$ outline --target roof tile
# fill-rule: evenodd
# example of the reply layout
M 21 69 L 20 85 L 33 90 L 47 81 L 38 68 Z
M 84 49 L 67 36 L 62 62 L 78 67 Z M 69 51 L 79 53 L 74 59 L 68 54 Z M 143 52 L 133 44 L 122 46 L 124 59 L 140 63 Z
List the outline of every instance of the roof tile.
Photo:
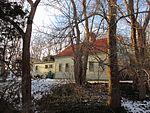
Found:
M 95 40 L 92 44 L 91 42 L 87 44 L 84 44 L 84 47 L 87 47 L 88 47 L 91 54 L 94 53 L 108 52 L 107 51 L 107 38 L 102 38 L 104 39 L 99 39 Z M 61 52 L 54 57 L 67 56 L 72 56 L 73 54 L 72 47 L 70 46 L 68 47 Z M 74 47 L 76 47 L 76 44 L 74 44 Z M 83 50 L 84 49 L 86 48 L 83 48 Z M 82 44 L 83 46 L 83 43 Z

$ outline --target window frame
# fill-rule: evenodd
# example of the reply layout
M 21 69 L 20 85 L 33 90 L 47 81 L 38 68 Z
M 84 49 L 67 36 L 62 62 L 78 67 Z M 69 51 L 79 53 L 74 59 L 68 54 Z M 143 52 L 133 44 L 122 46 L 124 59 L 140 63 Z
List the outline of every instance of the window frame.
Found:
M 38 71 L 38 67 L 40 66 L 35 66 L 35 70 Z
M 48 69 L 48 65 L 45 65 L 45 69 Z
M 59 66 L 58 70 L 59 68 L 59 72 L 62 72 L 62 64 L 60 62 Z
M 48 64 L 48 68 L 53 68 L 53 65 L 51 63 L 49 66 Z
M 89 70 L 90 72 L 94 72 L 94 62 L 90 61 L 89 62 Z
M 70 67 L 69 63 L 66 63 L 65 66 L 65 72 L 69 72 L 70 71 Z

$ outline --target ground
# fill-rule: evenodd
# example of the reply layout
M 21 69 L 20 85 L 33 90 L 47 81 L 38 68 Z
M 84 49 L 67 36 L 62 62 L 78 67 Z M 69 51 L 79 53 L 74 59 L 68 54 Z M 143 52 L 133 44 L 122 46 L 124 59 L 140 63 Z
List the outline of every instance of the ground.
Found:
M 38 100 L 39 100 L 43 98 L 43 96 L 51 94 L 55 87 L 61 86 L 63 84 L 68 84 L 68 82 L 59 81 L 51 79 L 42 79 L 38 80 L 32 80 L 32 90 L 33 100 L 36 100 L 35 104 Z M 150 99 L 145 100 L 141 101 L 133 99 L 123 95 L 121 99 L 121 105 L 127 112 L 128 113 L 150 113 Z M 100 108 L 98 107 L 101 103 L 102 106 L 102 99 L 105 100 L 107 99 L 106 93 L 101 90 L 100 89 L 98 93 L 98 90 L 99 84 L 98 87 L 96 85 L 95 92 L 91 90 L 89 91 L 85 89 L 84 92 L 81 93 L 80 89 L 76 89 L 74 90 L 79 93 L 77 94 L 81 97 L 85 97 L 82 95 L 89 94 L 90 94 L 90 96 L 86 96 L 85 101 L 86 105 L 86 107 L 84 103 L 83 107 L 81 102 L 79 107 L 76 103 L 76 105 L 70 104 L 70 110 L 73 109 L 79 109 L 80 106 L 81 106 L 86 109 L 86 110 L 90 111 L 91 107 L 92 106 L 90 106 L 87 107 L 86 99 L 88 102 L 92 100 L 88 98 L 91 97 L 93 102 L 94 98 L 96 100 L 95 103 L 94 101 L 95 105 L 91 102 L 94 106 L 95 110 L 98 110 Z M 4 89 L 3 87 L 7 84 L 8 84 L 15 89 L 14 84 L 13 82 L 12 84 L 8 82 L 7 82 L 5 83 L 0 83 L 0 90 Z M 60 95 L 61 97 L 63 96 L 64 98 L 63 102 L 64 100 L 66 103 L 66 99 L 68 99 L 68 97 L 73 100 L 71 96 L 70 98 L 70 94 L 65 94 L 65 97 L 64 95 Z M 5 93 L 5 98 L 7 97 L 6 95 L 9 95 L 9 91 L 5 91 L 8 93 Z M 103 82 L 103 85 L 100 85 L 101 88 L 106 86 L 104 84 Z M 59 93 L 59 89 L 57 88 L 58 89 L 56 93 L 60 94 Z M 149 98 L 149 95 L 147 95 L 147 98 Z M 34 108 L 37 113 L 36 108 Z M 72 113 L 76 113 L 77 112 L 73 112 L 73 110 Z M 104 96 L 99 96 L 99 95 L 103 95 Z M 63 91 L 65 90 L 61 90 L 61 92 Z M 89 103 L 87 104 L 89 105 L 91 104 Z M 94 93 L 97 92 L 97 94 Z M 19 106 L 18 104 L 17 108 Z M 36 105 L 33 106 L 36 107 Z M 69 111 L 70 113 L 71 113 L 71 111 Z M 78 111 L 77 113 L 80 113 Z M 88 88 L 89 89 L 90 85 Z M 84 98 L 79 98 L 82 99 Z M 17 96 L 19 96 L 18 94 Z M 11 99 L 10 101 L 12 101 Z M 91 112 L 93 112 L 92 110 Z M 16 98 L 16 95 L 15 96 Z M 20 96 L 21 98 L 21 95 Z M 77 107 L 74 107 L 75 106 Z
M 128 112 L 129 113 L 150 113 L 150 108 L 149 110 L 150 106 L 150 100 L 146 100 L 140 101 L 133 100 L 123 97 L 121 99 L 121 106 L 123 106 Z M 36 80 L 32 81 L 32 88 L 33 86 L 32 92 L 37 92 L 42 90 L 46 92 L 50 90 L 48 89 L 53 87 L 51 86 L 53 86 L 60 83 L 60 82 L 54 80 L 48 79 L 44 80 Z M 40 95 L 34 95 L 34 97 L 39 98 L 43 97 Z M 61 82 L 62 85 L 64 82 Z
M 141 101 L 136 101 L 130 100 L 126 98 L 122 98 L 121 102 L 123 107 L 130 113 L 150 113 L 150 100 L 148 101 L 149 100 L 145 101 L 147 100 Z

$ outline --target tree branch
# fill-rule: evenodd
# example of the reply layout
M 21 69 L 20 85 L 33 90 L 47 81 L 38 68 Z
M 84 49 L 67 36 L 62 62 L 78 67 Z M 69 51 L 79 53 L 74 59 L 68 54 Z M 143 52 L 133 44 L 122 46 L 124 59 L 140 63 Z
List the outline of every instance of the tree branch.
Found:
M 147 16 L 144 21 L 143 28 L 143 30 L 145 30 L 149 22 L 150 18 L 150 1 L 148 0 L 147 1 L 147 2 L 149 6 L 149 10 L 147 11 L 149 11 Z
M 31 0 L 27 0 L 31 7 L 33 6 L 33 1 Z
M 37 6 L 41 0 L 36 0 L 34 4 L 34 7 L 38 7 Z
M 19 25 L 9 18 L 3 15 L 0 15 L 0 19 L 2 19 L 4 21 L 8 22 L 13 25 L 22 36 L 24 36 L 24 32 L 20 27 Z
M 123 12 L 119 6 L 117 4 L 117 8 L 123 17 L 124 16 L 125 16 Z M 131 22 L 126 19 L 128 18 L 123 18 L 125 19 L 127 23 L 131 24 Z
M 116 21 L 117 23 L 120 19 L 131 16 L 131 14 L 127 14 L 129 15 L 124 15 L 118 18 Z M 150 13 L 150 11 L 143 11 L 141 12 L 137 12 L 133 14 L 135 14 L 140 13 L 138 14 L 143 13 Z

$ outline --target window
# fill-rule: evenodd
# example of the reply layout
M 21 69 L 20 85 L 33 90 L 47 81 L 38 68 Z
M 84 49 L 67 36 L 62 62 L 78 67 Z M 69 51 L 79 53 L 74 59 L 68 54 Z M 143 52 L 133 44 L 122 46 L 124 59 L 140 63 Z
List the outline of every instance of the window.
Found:
M 49 68 L 48 67 L 48 65 L 45 65 L 45 69 Z
M 38 66 L 37 67 L 36 65 L 35 70 L 38 70 Z
M 93 72 L 94 70 L 94 63 L 93 62 L 89 62 L 89 71 Z
M 59 72 L 62 72 L 62 64 L 59 64 Z
M 68 63 L 66 63 L 65 68 L 65 72 L 69 72 L 69 68 L 70 68 Z
M 53 68 L 53 65 L 49 65 L 49 68 Z

